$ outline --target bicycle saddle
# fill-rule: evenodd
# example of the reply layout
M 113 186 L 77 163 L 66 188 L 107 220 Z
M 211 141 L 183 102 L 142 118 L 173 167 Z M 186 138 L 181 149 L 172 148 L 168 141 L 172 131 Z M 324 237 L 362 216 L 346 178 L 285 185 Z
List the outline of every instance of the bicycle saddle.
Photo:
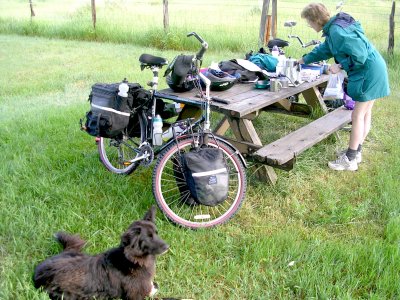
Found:
M 289 42 L 278 38 L 276 38 L 271 40 L 270 40 L 267 45 L 267 47 L 268 47 L 270 51 L 275 45 L 280 48 L 283 48 L 289 45 Z
M 141 64 L 141 68 L 148 67 L 154 66 L 161 67 L 168 64 L 168 61 L 164 58 L 155 56 L 148 54 L 143 54 L 139 57 L 139 61 Z

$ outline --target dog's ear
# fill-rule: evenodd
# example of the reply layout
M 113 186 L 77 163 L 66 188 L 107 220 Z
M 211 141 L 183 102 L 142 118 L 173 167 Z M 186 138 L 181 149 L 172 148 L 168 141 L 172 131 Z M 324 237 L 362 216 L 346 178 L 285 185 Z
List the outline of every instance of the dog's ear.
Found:
M 156 207 L 153 205 L 145 215 L 143 219 L 144 220 L 149 221 L 153 223 L 155 223 Z
M 125 247 L 126 246 L 130 244 L 132 240 L 135 236 L 140 235 L 141 231 L 141 228 L 139 227 L 130 227 L 130 229 L 121 236 L 121 245 Z M 134 225 L 135 223 L 131 224 Z

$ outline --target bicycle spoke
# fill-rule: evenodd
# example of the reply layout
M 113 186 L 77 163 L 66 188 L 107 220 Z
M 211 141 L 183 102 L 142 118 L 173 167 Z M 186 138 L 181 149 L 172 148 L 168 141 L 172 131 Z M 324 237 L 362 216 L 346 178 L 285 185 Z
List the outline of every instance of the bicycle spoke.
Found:
M 187 138 L 165 150 L 160 156 L 154 171 L 153 190 L 158 204 L 169 219 L 178 224 L 193 228 L 214 226 L 224 222 L 233 216 L 239 208 L 244 197 L 246 182 L 244 168 L 238 157 L 230 147 L 219 141 L 218 145 L 212 141 L 208 142 L 211 147 L 218 147 L 223 150 L 224 155 L 229 171 L 229 188 L 226 200 L 219 204 L 214 206 L 207 206 L 196 202 L 191 194 L 186 182 L 181 166 L 180 155 L 189 151 L 192 147 L 192 138 Z

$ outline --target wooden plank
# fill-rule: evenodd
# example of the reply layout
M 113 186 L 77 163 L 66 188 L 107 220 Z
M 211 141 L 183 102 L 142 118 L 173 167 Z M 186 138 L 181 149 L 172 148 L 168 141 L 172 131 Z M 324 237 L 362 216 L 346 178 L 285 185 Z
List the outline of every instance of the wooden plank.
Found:
M 342 107 L 335 110 L 299 129 L 272 143 L 270 143 L 254 153 L 254 157 L 257 161 L 265 163 L 269 165 L 283 165 L 291 160 L 292 160 L 302 152 L 319 142 L 351 121 L 351 111 Z

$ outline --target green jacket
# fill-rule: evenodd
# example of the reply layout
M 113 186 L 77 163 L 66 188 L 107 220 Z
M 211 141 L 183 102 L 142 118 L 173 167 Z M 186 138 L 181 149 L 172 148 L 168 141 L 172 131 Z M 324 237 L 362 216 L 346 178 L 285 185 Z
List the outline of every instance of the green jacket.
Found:
M 302 58 L 306 64 L 328 59 L 334 57 L 335 61 L 341 64 L 343 69 L 347 72 L 349 82 L 346 93 L 356 101 L 365 101 L 372 100 L 386 96 L 390 93 L 386 64 L 382 57 L 365 36 L 360 23 L 355 21 L 351 16 L 345 13 L 339 13 L 330 19 L 323 27 L 323 36 L 325 36 L 325 41 L 315 48 L 309 53 Z

